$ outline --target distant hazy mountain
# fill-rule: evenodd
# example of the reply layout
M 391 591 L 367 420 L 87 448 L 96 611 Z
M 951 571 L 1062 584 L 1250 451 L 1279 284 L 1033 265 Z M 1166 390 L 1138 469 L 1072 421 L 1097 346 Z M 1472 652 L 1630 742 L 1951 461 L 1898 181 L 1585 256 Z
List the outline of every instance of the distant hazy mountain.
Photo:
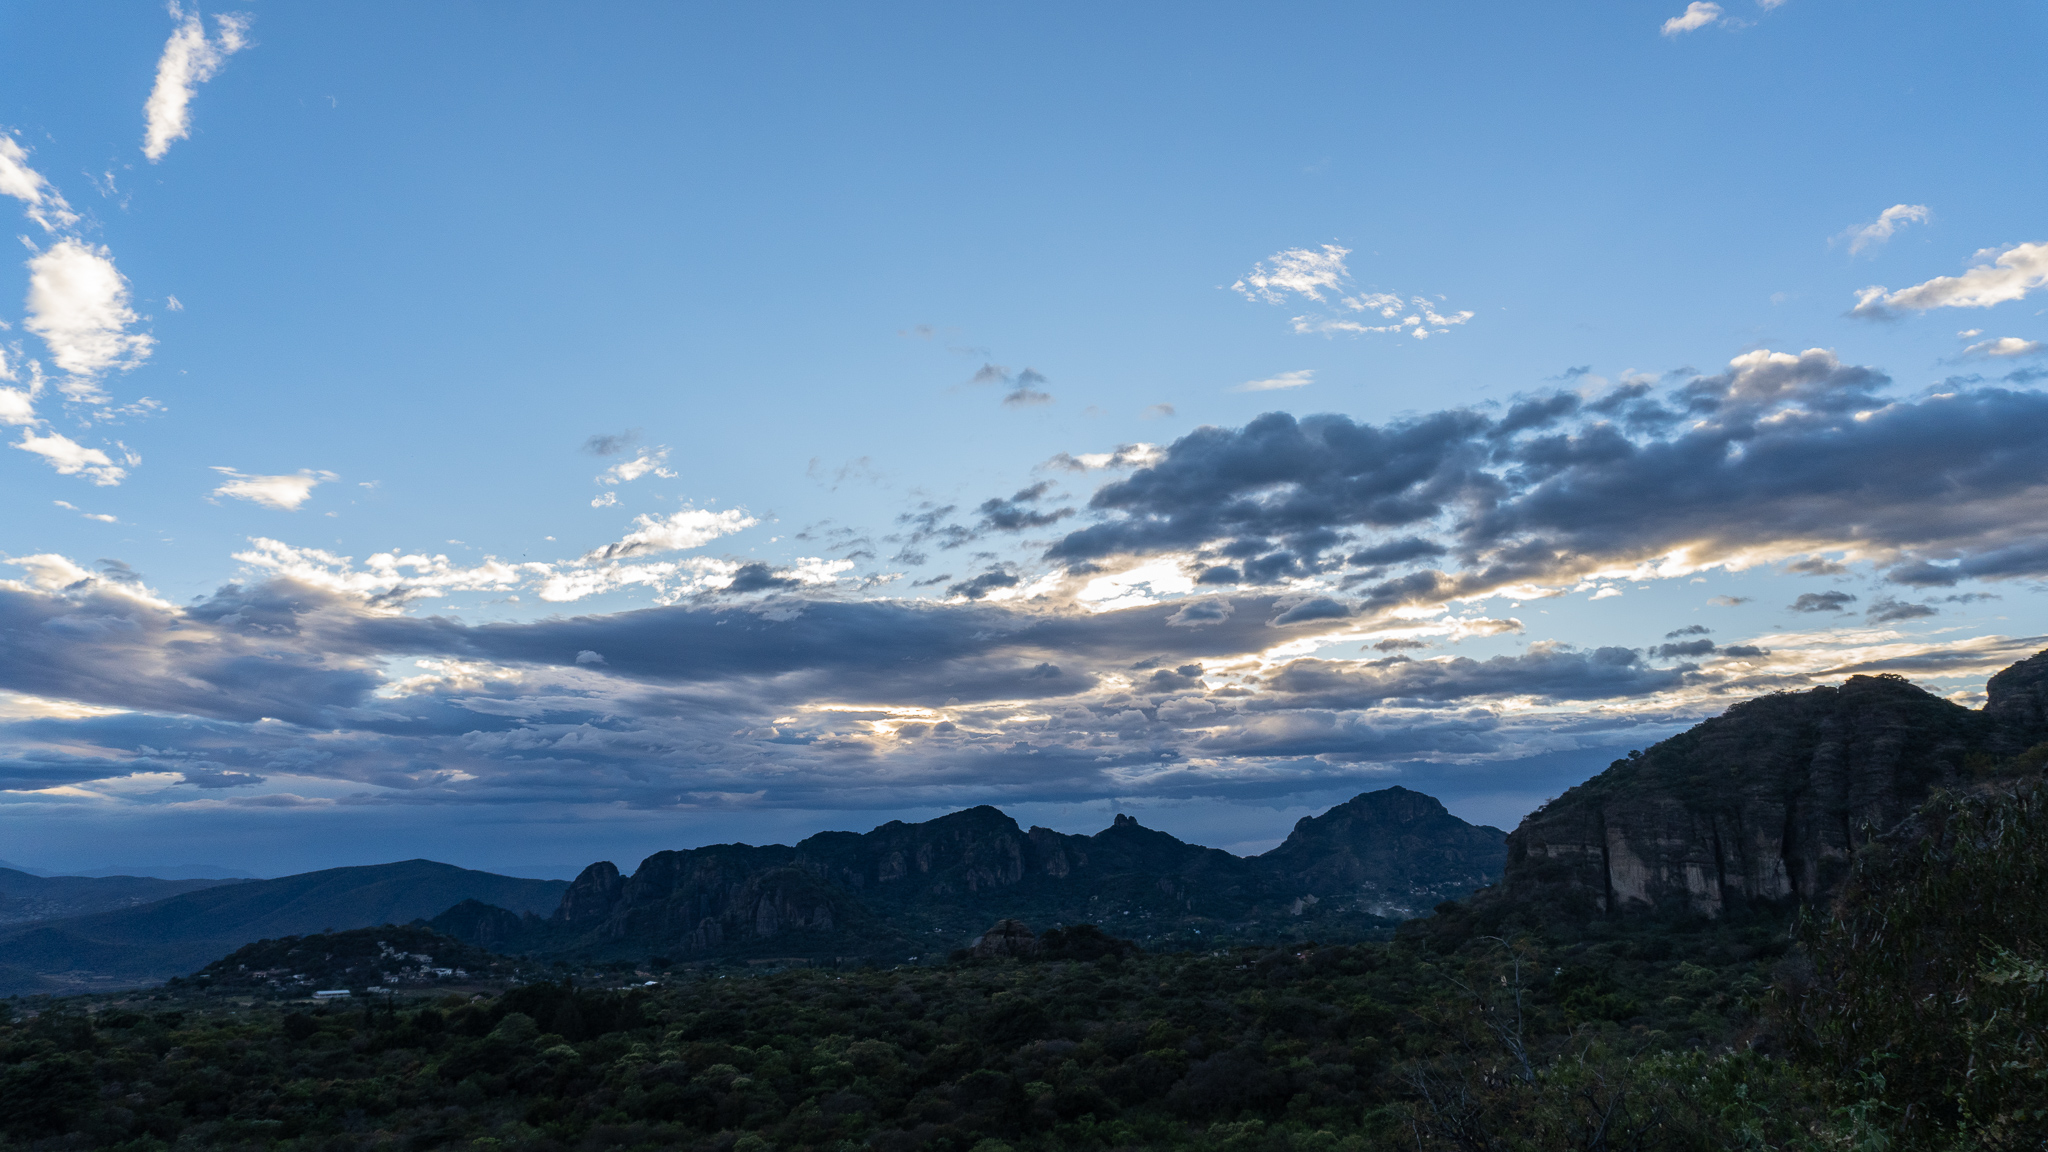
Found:
M 1251 859 L 1181 841 L 1124 815 L 1092 837 L 1022 827 L 998 809 L 983 805 L 920 823 L 891 822 L 864 834 L 828 831 L 791 846 L 720 845 L 651 855 L 629 878 L 607 861 L 586 868 L 546 922 L 472 904 L 451 910 L 431 923 L 436 929 L 485 946 L 529 951 L 648 956 L 906 956 L 949 952 L 1003 917 L 1037 925 L 1096 923 L 1156 948 L 1251 938 L 1354 937 L 1385 932 L 1394 922 L 1495 880 L 1505 857 L 1504 832 L 1460 821 L 1432 798 L 1400 787 L 1361 795 L 1319 817 L 1302 820 L 1280 848 Z
M 212 885 L 135 907 L 5 928 L 0 938 L 0 994 L 119 987 L 189 972 L 246 944 L 268 938 L 407 922 L 433 915 L 470 898 L 523 912 L 553 911 L 567 886 L 563 881 L 511 878 L 423 860 L 391 864 L 333 869 L 273 879 Z
M 215 879 L 158 879 L 123 875 L 94 878 L 75 876 L 40 876 L 9 868 L 0 868 L 0 928 L 21 923 L 78 916 L 140 905 L 182 893 L 235 882 Z

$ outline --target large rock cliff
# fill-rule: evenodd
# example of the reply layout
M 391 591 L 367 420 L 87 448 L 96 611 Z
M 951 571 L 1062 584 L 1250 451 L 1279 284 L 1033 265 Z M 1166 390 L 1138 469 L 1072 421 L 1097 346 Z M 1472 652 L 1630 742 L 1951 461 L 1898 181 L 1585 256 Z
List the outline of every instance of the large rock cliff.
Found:
M 1605 914 L 1662 912 L 1716 915 L 1753 906 L 1821 898 L 1834 890 L 1856 848 L 1904 820 L 1937 787 L 1967 783 L 1976 767 L 2018 753 L 2048 736 L 2048 652 L 1992 677 L 1985 710 L 1968 710 L 1893 675 L 1854 676 L 1841 685 L 1757 698 L 1622 761 L 1531 814 L 1510 837 L 1503 883 L 1479 896 L 1482 906 L 1505 900 L 1559 904 Z
M 827 831 L 790 846 L 719 845 L 652 855 L 628 878 L 609 862 L 593 864 L 570 886 L 551 923 L 525 928 L 524 950 L 638 951 L 681 958 L 709 955 L 756 956 L 945 952 L 1001 917 L 1043 924 L 1104 923 L 1122 935 L 1200 941 L 1246 935 L 1317 934 L 1325 938 L 1367 932 L 1495 879 L 1505 855 L 1502 832 L 1465 824 L 1428 796 L 1397 788 L 1366 795 L 1298 824 L 1286 843 L 1262 857 L 1246 858 L 1187 843 L 1122 815 L 1095 835 L 1072 835 L 1037 826 L 1026 830 L 998 809 L 981 805 L 921 823 L 890 822 L 864 834 Z M 448 921 L 453 931 L 470 924 L 502 946 L 514 923 L 470 909 Z

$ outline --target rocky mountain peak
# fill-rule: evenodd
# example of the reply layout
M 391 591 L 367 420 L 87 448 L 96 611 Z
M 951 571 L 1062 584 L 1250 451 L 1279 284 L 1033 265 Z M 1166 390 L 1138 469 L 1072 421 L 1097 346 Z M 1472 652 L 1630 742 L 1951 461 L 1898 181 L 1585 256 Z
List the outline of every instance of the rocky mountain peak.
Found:
M 2022 751 L 2048 734 L 2048 651 L 1992 676 L 1986 709 L 1974 712 L 1891 674 L 1850 676 L 1843 684 L 1756 698 L 1623 760 L 1530 815 L 1508 838 L 1508 860 L 1501 885 L 1479 897 L 1481 904 L 1505 899 L 1553 902 L 1610 915 L 1658 911 L 1712 915 L 1762 903 L 1821 899 L 1834 890 L 1857 847 L 1905 819 L 1937 787 L 1954 787 L 1969 780 L 1966 764 Z

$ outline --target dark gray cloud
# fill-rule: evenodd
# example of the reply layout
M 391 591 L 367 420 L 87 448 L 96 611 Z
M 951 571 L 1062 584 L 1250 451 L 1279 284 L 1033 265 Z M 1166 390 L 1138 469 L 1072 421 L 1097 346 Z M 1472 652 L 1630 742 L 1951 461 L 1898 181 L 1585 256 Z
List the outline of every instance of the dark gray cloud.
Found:
M 1690 636 L 1704 636 L 1710 634 L 1712 629 L 1700 624 L 1692 624 L 1669 631 L 1664 635 L 1667 640 Z
M 1681 688 L 1698 669 L 1689 665 L 1664 670 L 1648 665 L 1639 651 L 1608 646 L 1587 651 L 1555 646 L 1535 649 L 1523 656 L 1499 656 L 1484 661 L 1465 658 L 1419 661 L 1401 655 L 1362 663 L 1303 659 L 1292 662 L 1269 680 L 1270 687 L 1285 695 L 1288 707 L 1359 708 L 1394 700 L 1458 701 L 1503 696 L 1528 696 L 1547 703 L 1635 696 Z
M 1074 566 L 1162 552 L 1193 554 L 1206 583 L 1265 583 L 1352 568 L 1354 582 L 1379 582 L 1390 564 L 1443 557 L 1451 561 L 1437 579 L 1408 584 L 1414 596 L 1465 595 L 1681 553 L 1702 562 L 1780 548 L 1802 573 L 1836 574 L 1842 563 L 1812 555 L 1830 548 L 1901 557 L 1890 578 L 1917 586 L 2048 573 L 2048 395 L 1971 386 L 1908 400 L 1887 400 L 1885 375 L 1814 350 L 1799 354 L 1746 353 L 1720 374 L 1691 376 L 1660 395 L 1638 382 L 1586 403 L 1566 392 L 1519 401 L 1498 419 L 1471 410 L 1446 410 L 1376 426 L 1338 415 L 1265 414 L 1239 429 L 1203 427 L 1172 443 L 1158 460 L 1098 489 L 1088 504 L 1096 522 L 1071 531 L 1045 551 L 1045 560 Z M 1402 586 L 1381 582 L 1366 594 L 1379 603 Z
M 1906 602 L 1887 597 L 1874 601 L 1866 611 L 1867 618 L 1874 623 L 1889 623 L 1938 615 L 1939 609 L 1926 604 Z
M 1707 639 L 1696 639 L 1691 641 L 1669 642 L 1654 647 L 1653 654 L 1657 659 L 1688 658 L 1702 657 L 1713 653 L 1716 649 L 1715 643 Z
M 1072 515 L 1074 510 L 1070 508 L 1044 510 L 1031 506 L 1040 502 L 1053 486 L 1050 481 L 1043 481 L 1022 489 L 1007 498 L 990 498 L 975 510 L 981 517 L 980 527 L 985 530 L 1012 532 L 1048 526 Z
M 584 451 L 593 455 L 606 456 L 614 455 L 624 451 L 636 444 L 639 438 L 639 429 L 631 429 L 624 432 L 613 434 L 595 434 L 588 437 L 582 446 Z
M 1857 600 L 1855 595 L 1839 591 L 1832 590 L 1821 593 L 1805 593 L 1800 595 L 1788 606 L 1788 610 L 1805 613 L 1826 612 L 1845 612 L 1847 605 Z
M 1640 726 L 1682 726 L 1713 699 L 1810 683 L 1798 675 L 1728 674 L 1716 659 L 1757 653 L 1738 644 L 1662 667 L 1641 650 L 1543 645 L 1489 659 L 1287 660 L 1258 671 L 1274 644 L 1357 627 L 1356 608 L 1334 598 L 1235 594 L 1093 613 L 981 601 L 831 600 L 782 589 L 766 602 L 711 601 L 606 614 L 480 625 L 396 612 L 286 580 L 227 588 L 188 608 L 165 605 L 128 583 L 95 576 L 56 590 L 0 587 L 0 687 L 130 711 L 0 724 L 0 788 L 49 788 L 133 772 L 160 773 L 187 803 L 297 807 L 594 804 L 646 810 L 733 805 L 846 809 L 1125 796 L 1281 796 L 1357 780 L 1346 767 L 1423 758 L 1508 758 L 1637 739 Z M 1506 702 L 1567 703 L 1637 700 L 1610 714 L 1519 713 Z M 306 776 L 353 786 L 335 800 L 295 799 Z M 1646 708 L 1644 698 L 1668 693 L 1679 703 Z

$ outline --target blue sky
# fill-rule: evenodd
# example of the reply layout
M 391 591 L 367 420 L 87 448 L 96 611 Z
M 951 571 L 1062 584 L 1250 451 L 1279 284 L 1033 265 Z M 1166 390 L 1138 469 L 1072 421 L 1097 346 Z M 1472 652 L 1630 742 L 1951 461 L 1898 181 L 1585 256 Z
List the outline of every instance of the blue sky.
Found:
M 17 3 L 0 12 L 0 202 L 23 245 L 0 277 L 0 484 L 0 821 L 12 860 L 49 867 L 212 862 L 267 873 L 417 855 L 526 870 L 727 839 L 769 840 L 993 801 L 1029 821 L 1089 832 L 1120 810 L 1197 841 L 1256 851 L 1329 802 L 1397 781 L 1502 827 L 1616 756 L 1757 693 L 1892 669 L 1971 704 L 1991 671 L 2042 647 L 2048 342 L 2041 4 L 1502 5 L 756 7 L 469 5 L 338 7 L 264 2 L 221 10 Z

